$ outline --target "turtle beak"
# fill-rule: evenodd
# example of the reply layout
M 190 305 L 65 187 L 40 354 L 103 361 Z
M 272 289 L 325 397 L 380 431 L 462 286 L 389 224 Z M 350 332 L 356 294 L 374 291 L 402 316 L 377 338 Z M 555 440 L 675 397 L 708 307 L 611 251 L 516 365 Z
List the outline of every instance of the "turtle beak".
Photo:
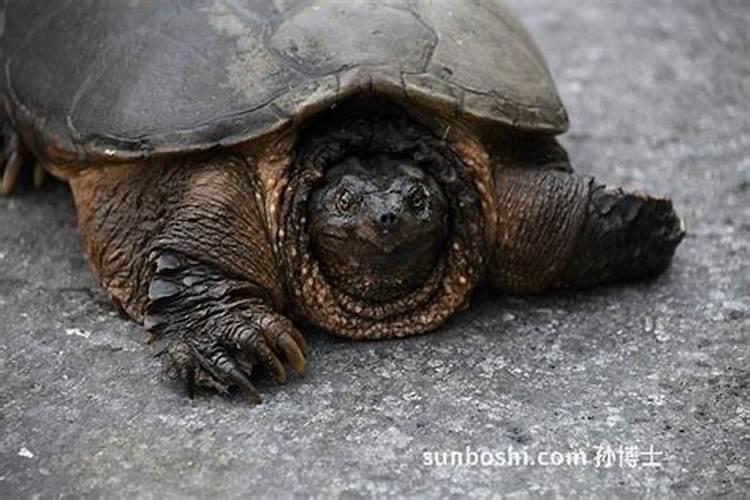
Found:
M 399 244 L 395 240 L 395 235 L 391 226 L 385 226 L 373 223 L 360 226 L 357 231 L 358 237 L 363 240 L 383 254 L 391 254 Z

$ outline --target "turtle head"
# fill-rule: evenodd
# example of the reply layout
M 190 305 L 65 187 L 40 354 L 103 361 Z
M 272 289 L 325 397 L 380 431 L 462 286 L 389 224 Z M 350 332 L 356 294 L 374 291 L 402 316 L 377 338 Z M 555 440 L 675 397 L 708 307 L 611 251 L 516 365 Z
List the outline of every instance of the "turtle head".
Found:
M 421 168 L 405 160 L 381 155 L 369 158 L 350 157 L 328 170 L 323 181 L 311 194 L 309 209 L 309 233 L 312 250 L 328 280 L 337 287 L 359 298 L 377 301 L 386 301 L 408 293 L 423 284 L 432 273 L 443 249 L 447 231 L 449 209 L 447 200 L 437 182 Z

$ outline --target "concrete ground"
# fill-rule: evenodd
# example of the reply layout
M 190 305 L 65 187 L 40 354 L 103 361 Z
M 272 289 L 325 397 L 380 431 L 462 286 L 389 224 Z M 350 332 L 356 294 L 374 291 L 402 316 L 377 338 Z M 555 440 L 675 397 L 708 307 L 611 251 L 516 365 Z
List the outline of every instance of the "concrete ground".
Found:
M 139 327 L 118 317 L 89 271 L 78 240 L 70 194 L 62 183 L 0 202 L 0 498 L 42 498 L 87 496 L 196 497 L 263 495 L 340 497 L 383 496 L 632 497 L 740 497 L 750 492 L 750 349 L 750 5 L 744 0 L 632 0 L 624 3 L 593 0 L 514 0 L 510 2 L 537 37 L 571 114 L 572 130 L 564 140 L 579 171 L 590 172 L 609 182 L 671 195 L 689 230 L 670 271 L 653 282 L 537 297 L 478 297 L 473 307 L 437 334 L 395 342 L 354 343 L 312 333 L 310 373 L 283 386 L 260 383 L 267 402 L 256 408 L 239 399 L 206 397 L 190 400 L 160 375 L 159 363 L 150 356 Z M 471 452 L 507 452 L 510 446 L 536 464 L 492 465 L 463 465 L 441 453 L 456 451 L 466 460 L 489 459 Z M 588 463 L 551 466 L 538 461 L 564 460 L 580 449 Z

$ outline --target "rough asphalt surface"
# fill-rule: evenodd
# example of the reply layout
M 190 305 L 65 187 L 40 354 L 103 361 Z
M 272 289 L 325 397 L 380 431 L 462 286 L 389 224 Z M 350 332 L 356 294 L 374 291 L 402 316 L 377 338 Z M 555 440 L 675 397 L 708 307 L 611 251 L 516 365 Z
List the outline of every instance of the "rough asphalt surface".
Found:
M 397 342 L 355 343 L 310 333 L 311 363 L 308 374 L 283 386 L 260 382 L 266 403 L 256 408 L 239 399 L 201 397 L 192 401 L 160 375 L 159 363 L 150 356 L 139 326 L 118 318 L 90 272 L 80 250 L 70 193 L 61 183 L 0 202 L 0 498 L 115 495 L 152 497 L 320 494 L 350 498 L 375 495 L 491 496 L 503 493 L 514 499 L 550 495 L 686 497 L 747 494 L 750 481 L 750 237 L 750 5 L 744 0 L 642 0 L 623 2 L 592 0 L 514 0 L 510 2 L 535 35 L 547 57 L 572 118 L 572 131 L 564 140 L 579 171 L 593 173 L 607 182 L 671 195 L 689 230 L 670 271 L 653 282 L 537 297 L 483 297 L 439 333 Z M 532 460 L 540 453 L 586 451 L 588 465 L 429 466 L 423 453 L 465 451 L 525 450 Z M 602 460 L 595 462 L 597 451 L 628 449 L 636 463 Z

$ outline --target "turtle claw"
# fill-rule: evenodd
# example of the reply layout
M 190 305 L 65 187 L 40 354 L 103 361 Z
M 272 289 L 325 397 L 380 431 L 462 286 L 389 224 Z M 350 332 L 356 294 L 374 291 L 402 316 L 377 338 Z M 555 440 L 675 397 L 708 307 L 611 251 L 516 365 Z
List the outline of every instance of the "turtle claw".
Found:
M 301 334 L 286 317 L 268 312 L 260 318 L 259 325 L 264 331 L 268 332 L 268 341 L 273 347 L 274 351 L 282 354 L 287 361 L 298 374 L 304 373 L 306 363 L 305 358 L 306 345 L 304 338 Z
M 18 184 L 21 173 L 29 157 L 20 141 L 16 133 L 7 122 L 0 125 L 0 144 L 2 148 L 0 151 L 0 171 L 2 171 L 2 181 L 0 184 L 0 195 L 5 196 L 11 195 Z M 46 173 L 42 167 L 37 164 L 34 169 L 34 185 L 41 187 Z
M 42 188 L 44 184 L 46 177 L 46 170 L 42 167 L 40 163 L 35 163 L 33 170 L 33 184 L 34 188 L 38 190 Z
M 288 363 L 299 373 L 303 373 L 306 362 L 302 349 L 292 335 L 285 332 L 276 339 L 275 332 L 260 329 L 252 323 L 244 328 L 237 325 L 233 319 L 228 319 L 227 327 L 210 334 L 200 328 L 171 341 L 164 351 L 167 362 L 167 372 L 171 378 L 182 380 L 186 385 L 188 394 L 191 398 L 199 387 L 224 394 L 232 387 L 240 389 L 254 403 L 261 403 L 261 397 L 250 380 L 258 366 L 272 374 L 279 383 L 286 383 L 287 375 L 284 363 Z M 265 311 L 261 315 L 273 314 Z
M 151 301 L 144 324 L 151 333 L 167 341 L 166 347 L 159 355 L 165 359 L 168 376 L 185 382 L 189 396 L 200 388 L 225 394 L 232 388 L 239 388 L 252 402 L 261 403 L 261 397 L 251 381 L 257 367 L 269 373 L 281 384 L 287 380 L 286 364 L 299 373 L 303 372 L 306 364 L 304 339 L 289 319 L 275 311 L 258 298 L 229 299 L 228 303 L 222 299 L 232 297 L 231 289 L 239 290 L 245 284 L 235 283 L 221 276 L 215 276 L 205 267 L 183 268 L 179 258 L 174 258 L 174 265 L 163 268 L 152 281 L 149 294 Z M 187 275 L 197 279 L 186 279 Z M 194 282 L 195 286 L 185 285 Z
M 262 400 L 257 390 L 250 380 L 249 375 L 252 367 L 243 365 L 232 359 L 229 353 L 221 347 L 209 343 L 191 342 L 182 339 L 171 342 L 168 347 L 158 355 L 165 355 L 167 363 L 167 372 L 171 378 L 180 380 L 184 383 L 187 396 L 193 400 L 198 389 L 205 389 L 223 394 L 228 394 L 230 387 L 238 387 L 247 395 L 249 400 L 256 404 L 260 404 Z
M 16 151 L 12 151 L 7 158 L 3 158 L 4 162 L 4 170 L 2 178 L 2 187 L 0 188 L 0 192 L 5 196 L 9 196 L 13 191 L 18 181 L 18 179 L 21 169 L 22 163 L 19 156 Z
M 295 340 L 293 340 L 288 334 L 283 336 L 279 339 L 279 344 L 281 349 L 284 353 L 286 358 L 288 359 L 292 366 L 298 374 L 303 374 L 305 370 L 305 359 L 303 350 L 300 347 Z

